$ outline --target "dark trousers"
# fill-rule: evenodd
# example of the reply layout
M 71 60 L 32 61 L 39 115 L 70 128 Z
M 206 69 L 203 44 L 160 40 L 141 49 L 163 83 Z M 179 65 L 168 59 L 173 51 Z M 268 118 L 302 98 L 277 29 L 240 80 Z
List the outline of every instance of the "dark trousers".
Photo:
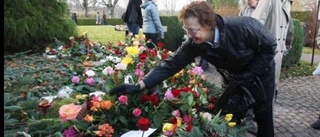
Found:
M 157 33 L 144 33 L 144 34 L 146 37 L 146 42 L 149 41 L 151 42 L 146 44 L 149 49 L 154 48 L 156 45 L 157 47 L 158 37 L 159 39 L 159 34 Z
M 275 64 L 274 60 L 272 60 L 269 65 L 269 66 L 264 73 L 258 76 L 259 77 L 264 88 L 266 97 L 266 101 L 264 103 L 256 104 L 253 106 L 254 114 L 257 124 L 258 128 L 257 137 L 274 137 L 274 131 L 273 110 L 273 101 L 275 90 Z M 218 69 L 217 70 L 221 75 L 223 79 L 222 83 L 222 87 L 225 88 L 230 81 L 232 74 L 228 74 L 230 73 L 224 70 Z

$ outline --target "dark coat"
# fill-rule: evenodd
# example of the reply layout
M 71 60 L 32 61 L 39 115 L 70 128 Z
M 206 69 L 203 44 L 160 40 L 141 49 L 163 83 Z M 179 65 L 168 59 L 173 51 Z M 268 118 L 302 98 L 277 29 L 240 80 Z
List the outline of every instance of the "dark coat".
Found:
M 137 24 L 141 27 L 142 27 L 142 23 L 143 23 L 142 19 L 142 15 L 140 6 L 142 3 L 142 1 L 140 0 L 130 0 L 127 7 L 126 12 L 124 14 L 123 21 L 126 23 L 133 23 Z
M 203 43 L 198 45 L 194 43 L 192 39 L 188 39 L 182 43 L 182 44 L 175 52 L 173 56 L 167 59 L 152 70 L 144 77 L 143 81 L 146 85 L 146 87 L 150 88 L 158 84 L 164 80 L 177 73 L 187 65 L 193 62 L 196 57 L 200 56 L 218 69 L 222 69 L 232 74 L 241 73 L 246 71 L 250 71 L 261 79 L 266 92 L 274 92 L 274 72 L 275 66 L 273 58 L 274 58 L 276 45 L 276 39 L 259 21 L 250 17 L 227 17 L 223 19 L 220 15 L 216 15 L 216 23 L 220 33 L 220 39 L 217 47 L 215 47 L 216 44 Z

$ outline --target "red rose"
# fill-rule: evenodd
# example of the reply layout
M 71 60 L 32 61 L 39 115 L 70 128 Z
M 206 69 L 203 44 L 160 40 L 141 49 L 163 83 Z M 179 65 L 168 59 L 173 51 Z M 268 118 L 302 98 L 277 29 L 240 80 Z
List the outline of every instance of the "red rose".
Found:
M 175 117 L 170 117 L 169 119 L 169 123 L 173 124 L 177 124 L 177 118 Z
M 148 118 L 145 118 L 143 117 L 139 119 L 138 122 L 138 127 L 141 129 L 139 130 L 146 131 L 147 131 L 150 125 L 150 122 Z
M 144 103 L 148 102 L 149 100 L 149 96 L 145 94 L 143 94 L 140 99 L 141 102 Z
M 193 123 L 189 122 L 187 124 L 186 131 L 191 132 L 192 130 L 193 125 L 191 124 Z
M 209 111 L 210 110 L 213 110 L 215 106 L 213 103 L 210 103 L 208 106 Z
M 163 49 L 164 45 L 164 42 L 159 41 L 157 44 L 157 46 L 160 48 L 158 49 Z
M 159 97 L 155 94 L 153 94 L 149 96 L 149 101 L 152 102 L 153 105 L 157 106 L 159 103 Z
M 154 48 L 150 50 L 150 56 L 152 57 L 156 57 L 157 55 L 157 50 Z
M 147 56 L 146 52 L 144 52 L 140 54 L 139 55 L 140 62 L 145 62 L 145 60 L 147 57 Z
M 181 90 L 179 89 L 173 88 L 175 89 L 171 89 L 173 90 L 171 91 L 174 97 L 176 98 L 180 96 Z

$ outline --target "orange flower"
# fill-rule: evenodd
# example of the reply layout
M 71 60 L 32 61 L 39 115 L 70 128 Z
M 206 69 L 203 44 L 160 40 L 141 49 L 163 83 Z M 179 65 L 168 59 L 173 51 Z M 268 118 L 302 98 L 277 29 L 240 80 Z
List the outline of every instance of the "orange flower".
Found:
M 107 110 L 111 108 L 112 106 L 112 102 L 109 100 L 105 101 L 100 102 L 100 105 L 101 109 L 107 109 Z
M 112 137 L 112 135 L 114 132 L 114 131 L 113 127 L 106 123 L 107 124 L 103 124 L 99 126 L 99 131 L 94 132 L 98 135 L 96 136 L 99 136 Z
M 70 103 L 72 104 L 62 105 L 64 106 L 60 107 L 59 112 L 60 118 L 62 121 L 71 120 L 72 120 L 76 119 L 76 117 L 81 110 L 82 108 L 82 106 L 78 105 L 74 105 L 74 103 Z
M 92 111 L 97 111 L 100 107 L 100 102 L 96 101 L 91 101 L 92 103 L 92 107 L 89 109 Z
M 87 114 L 84 118 L 85 121 L 88 122 L 92 122 L 93 121 L 93 117 Z

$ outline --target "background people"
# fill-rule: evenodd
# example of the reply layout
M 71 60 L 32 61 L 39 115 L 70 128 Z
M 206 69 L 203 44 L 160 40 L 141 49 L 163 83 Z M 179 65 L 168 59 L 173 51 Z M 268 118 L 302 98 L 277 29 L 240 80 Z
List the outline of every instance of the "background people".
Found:
M 77 16 L 75 12 L 73 12 L 71 17 L 73 21 L 77 24 Z
M 276 37 L 277 41 L 277 43 L 276 54 L 274 58 L 276 63 L 275 80 L 276 84 L 279 82 L 280 78 L 281 69 L 282 63 L 282 59 L 284 54 L 287 50 L 285 44 L 287 34 L 289 25 L 290 14 L 291 6 L 289 0 L 259 0 L 259 2 L 256 8 L 252 14 L 252 17 L 257 19 Z M 276 95 L 278 91 L 276 87 Z
M 133 36 L 139 33 L 139 30 L 142 26 L 142 17 L 140 5 L 142 4 L 142 1 L 140 0 L 129 0 L 126 11 L 123 18 L 123 21 L 126 23 L 129 30 L 133 35 Z
M 251 16 L 256 7 L 258 3 L 258 0 L 247 0 L 246 6 L 245 4 L 241 9 L 239 13 L 239 16 Z
M 100 25 L 101 23 L 101 17 L 99 12 L 97 12 L 96 15 L 96 25 Z
M 121 84 L 112 89 L 109 93 L 119 95 L 139 92 L 142 88 L 151 88 L 177 73 L 187 65 L 193 62 L 196 57 L 200 56 L 220 70 L 224 80 L 224 87 L 233 84 L 251 87 L 255 81 L 261 83 L 258 90 L 253 90 L 249 88 L 251 93 L 258 92 L 263 92 L 265 101 L 255 103 L 253 107 L 258 126 L 258 137 L 273 137 L 274 133 L 273 116 L 272 107 L 275 84 L 274 75 L 275 66 L 274 59 L 276 44 L 276 38 L 258 21 L 249 17 L 233 17 L 223 18 L 214 12 L 213 8 L 209 4 L 204 1 L 194 1 L 182 8 L 178 17 L 182 23 L 188 37 L 176 51 L 172 56 L 162 62 L 156 67 L 147 73 L 143 79 L 135 84 Z M 254 98 L 258 101 L 260 98 Z
M 151 40 L 152 43 L 147 44 L 148 48 L 154 48 L 154 44 L 156 45 L 159 38 L 164 39 L 164 31 L 160 18 L 159 12 L 156 4 L 157 0 L 144 0 L 144 3 L 142 4 L 141 5 L 143 21 L 142 31 L 146 37 L 146 41 Z
M 102 18 L 103 25 L 107 25 L 107 17 L 105 11 L 103 11 Z

